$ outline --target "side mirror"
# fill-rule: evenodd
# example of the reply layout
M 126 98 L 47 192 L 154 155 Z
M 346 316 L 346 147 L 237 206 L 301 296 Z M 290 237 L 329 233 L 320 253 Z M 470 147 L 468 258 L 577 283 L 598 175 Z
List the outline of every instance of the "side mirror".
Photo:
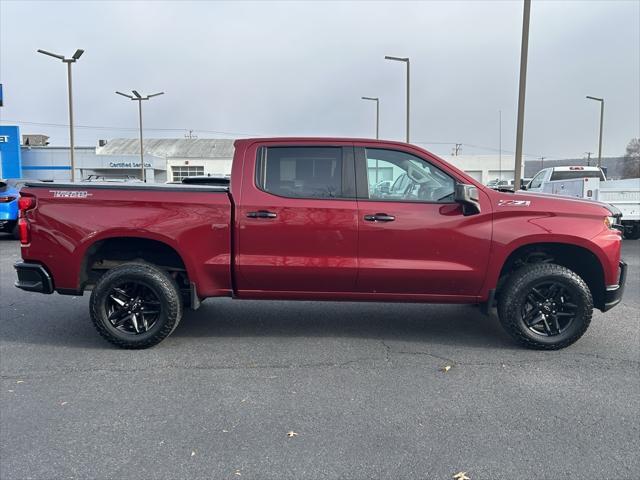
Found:
M 467 184 L 456 184 L 454 201 L 462 205 L 463 215 L 467 216 L 480 213 L 479 193 L 477 188 L 475 186 Z

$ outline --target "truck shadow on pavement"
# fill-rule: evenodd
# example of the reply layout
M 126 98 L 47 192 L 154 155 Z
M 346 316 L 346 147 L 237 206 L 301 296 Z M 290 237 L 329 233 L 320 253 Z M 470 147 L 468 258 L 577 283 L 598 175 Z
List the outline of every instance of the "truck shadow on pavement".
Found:
M 386 339 L 476 347 L 513 348 L 514 344 L 501 327 L 496 317 L 483 315 L 477 307 L 470 305 L 435 305 L 396 303 L 309 302 L 261 301 L 237 301 L 226 299 L 216 299 L 205 302 L 198 311 L 187 311 L 181 323 L 171 336 L 179 338 L 232 337 L 342 337 Z
M 430 343 L 463 347 L 494 348 L 515 348 L 514 342 L 504 333 L 496 317 L 482 315 L 479 308 L 469 305 L 434 305 L 395 303 L 380 303 L 259 301 L 220 299 L 209 299 L 196 311 L 187 310 L 180 324 L 169 338 L 155 348 L 169 346 L 183 348 L 190 344 L 200 347 L 205 339 L 275 337 L 292 338 L 356 338 Z M 1 302 L 5 320 L 0 327 L 0 338 L 4 341 L 31 344 L 41 344 L 62 347 L 108 349 L 113 348 L 97 334 L 90 320 L 88 309 L 88 295 L 81 297 L 41 296 L 36 303 L 33 296 L 23 298 L 24 292 L 15 292 L 19 298 Z

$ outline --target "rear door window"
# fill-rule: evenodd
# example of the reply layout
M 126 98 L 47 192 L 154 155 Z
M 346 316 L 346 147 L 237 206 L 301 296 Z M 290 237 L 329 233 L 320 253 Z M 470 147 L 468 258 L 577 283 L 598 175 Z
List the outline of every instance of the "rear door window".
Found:
M 258 152 L 256 179 L 257 187 L 264 191 L 278 196 L 294 198 L 316 198 L 320 199 L 345 198 L 349 196 L 343 185 L 343 148 L 339 147 L 262 147 Z

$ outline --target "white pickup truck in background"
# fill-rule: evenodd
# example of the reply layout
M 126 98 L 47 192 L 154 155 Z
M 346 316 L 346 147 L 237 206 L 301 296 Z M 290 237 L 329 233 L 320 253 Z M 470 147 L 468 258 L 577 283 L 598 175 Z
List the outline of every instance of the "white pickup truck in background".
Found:
M 525 188 L 529 191 L 582 198 L 605 202 L 615 206 L 622 212 L 622 220 L 625 238 L 632 239 L 640 239 L 640 178 L 635 178 L 620 180 L 607 180 L 603 171 L 599 167 L 581 166 L 563 166 L 543 169 L 536 174 Z

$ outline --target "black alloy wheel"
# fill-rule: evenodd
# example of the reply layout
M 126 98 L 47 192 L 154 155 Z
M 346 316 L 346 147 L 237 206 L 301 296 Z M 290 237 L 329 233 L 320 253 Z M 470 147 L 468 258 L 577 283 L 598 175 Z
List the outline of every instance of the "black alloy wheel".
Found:
M 529 330 L 536 334 L 549 337 L 559 335 L 569 327 L 576 317 L 578 306 L 573 302 L 570 294 L 561 282 L 554 281 L 539 283 L 531 288 L 522 307 L 521 316 Z
M 109 293 L 106 305 L 108 319 L 116 329 L 126 334 L 137 335 L 149 331 L 155 324 L 161 314 L 162 307 L 158 297 L 151 288 L 143 283 L 131 282 L 127 282 L 118 285 L 114 285 Z

